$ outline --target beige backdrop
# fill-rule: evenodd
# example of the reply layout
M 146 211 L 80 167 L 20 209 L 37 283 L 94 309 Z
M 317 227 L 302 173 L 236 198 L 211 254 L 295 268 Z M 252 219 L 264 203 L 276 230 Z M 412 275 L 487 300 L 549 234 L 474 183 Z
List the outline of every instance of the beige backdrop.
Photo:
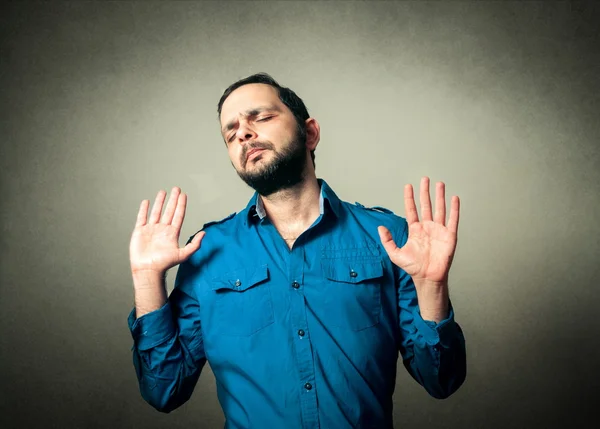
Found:
M 451 295 L 467 340 L 469 372 L 464 386 L 445 402 L 432 399 L 400 368 L 395 397 L 395 420 L 398 428 L 519 428 L 582 427 L 592 416 L 595 392 L 599 387 L 599 289 L 600 71 L 600 8 L 592 4 L 486 3 L 259 2 L 213 3 L 46 2 L 2 4 L 1 23 L 1 176 L 0 416 L 2 428 L 219 428 L 224 424 L 210 368 L 205 370 L 190 402 L 168 416 L 154 411 L 139 394 L 131 357 L 131 338 L 125 321 L 132 305 L 132 285 L 128 264 L 128 244 L 140 201 L 176 185 L 189 194 L 189 207 L 181 238 L 182 243 L 206 223 L 242 209 L 253 192 L 236 176 L 219 135 L 216 106 L 222 91 L 235 80 L 263 70 L 296 91 L 322 126 L 322 139 L 316 153 L 317 171 L 345 201 L 384 206 L 404 215 L 402 191 L 405 182 L 417 185 L 422 175 L 446 182 L 448 194 L 462 197 L 458 251 L 451 273 Z

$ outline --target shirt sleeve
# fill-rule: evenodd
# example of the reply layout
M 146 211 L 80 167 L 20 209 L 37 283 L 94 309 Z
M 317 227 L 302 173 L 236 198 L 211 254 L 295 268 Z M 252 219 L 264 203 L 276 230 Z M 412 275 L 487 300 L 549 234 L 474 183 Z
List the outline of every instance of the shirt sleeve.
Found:
M 413 378 L 432 396 L 439 399 L 446 398 L 455 392 L 462 384 L 466 377 L 466 350 L 464 336 L 462 330 L 454 318 L 454 310 L 450 301 L 448 317 L 438 323 L 423 320 L 420 314 L 415 286 L 411 277 L 403 270 L 398 268 L 397 286 L 398 290 L 398 308 L 401 340 L 400 349 L 404 365 Z M 398 247 L 402 247 L 408 239 L 408 226 L 404 219 L 395 237 Z
M 193 289 L 194 284 L 189 280 L 189 275 L 195 268 L 187 262 L 179 266 L 174 289 L 163 307 L 136 319 L 134 308 L 128 318 L 128 325 L 133 338 L 133 361 L 142 397 L 157 410 L 164 412 L 170 412 L 184 403 L 190 398 L 206 360 L 199 316 L 199 304 Z

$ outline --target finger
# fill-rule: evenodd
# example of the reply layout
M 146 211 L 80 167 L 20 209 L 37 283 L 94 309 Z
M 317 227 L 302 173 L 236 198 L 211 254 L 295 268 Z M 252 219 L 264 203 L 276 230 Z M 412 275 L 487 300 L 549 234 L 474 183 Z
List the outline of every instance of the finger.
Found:
M 448 229 L 456 234 L 457 234 L 459 221 L 460 201 L 458 196 L 453 196 L 451 200 L 451 206 L 450 213 L 448 221 Z
M 422 221 L 432 221 L 432 213 L 430 196 L 429 191 L 429 178 L 426 176 L 421 179 L 420 194 L 421 217 Z
M 442 182 L 437 182 L 436 187 L 436 195 L 435 212 L 435 216 L 434 221 L 439 224 L 445 225 L 446 217 L 445 191 L 445 184 Z
M 177 206 L 172 220 L 172 226 L 178 229 L 180 229 L 183 223 L 185 215 L 187 200 L 187 196 L 185 193 L 181 193 L 178 198 L 177 202 Z
M 143 226 L 146 224 L 148 211 L 149 201 L 150 200 L 143 200 L 140 205 L 140 206 L 137 217 L 135 227 L 138 227 Z
M 153 224 L 157 224 L 161 213 L 166 193 L 164 190 L 160 190 L 157 195 L 150 216 L 148 223 Z
M 176 207 L 178 203 L 178 199 L 180 194 L 180 189 L 177 187 L 172 187 L 171 194 L 167 205 L 161 220 L 161 224 L 170 224 L 173 218 Z
M 206 233 L 203 230 L 193 237 L 192 241 L 189 242 L 184 248 L 180 250 L 180 263 L 186 260 L 196 251 L 200 248 L 201 242 Z
M 384 248 L 389 255 L 393 254 L 398 248 L 396 244 L 393 239 L 391 232 L 387 228 L 383 226 L 378 226 L 378 233 L 382 244 Z
M 418 222 L 419 220 L 413 193 L 413 188 L 411 184 L 406 184 L 404 190 L 404 197 L 406 217 L 407 222 L 409 225 L 415 222 Z

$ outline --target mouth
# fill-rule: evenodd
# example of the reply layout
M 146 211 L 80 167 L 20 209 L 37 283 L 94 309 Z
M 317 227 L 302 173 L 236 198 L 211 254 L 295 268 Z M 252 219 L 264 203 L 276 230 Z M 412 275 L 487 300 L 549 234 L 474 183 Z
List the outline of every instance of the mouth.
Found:
M 252 159 L 265 150 L 267 149 L 262 149 L 256 148 L 258 149 L 253 149 L 248 152 L 246 160 L 248 161 Z

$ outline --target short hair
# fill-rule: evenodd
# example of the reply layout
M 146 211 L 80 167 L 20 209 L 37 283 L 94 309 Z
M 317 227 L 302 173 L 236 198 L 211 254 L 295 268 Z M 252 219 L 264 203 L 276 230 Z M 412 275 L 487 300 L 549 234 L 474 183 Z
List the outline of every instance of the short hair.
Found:
M 289 108 L 295 117 L 297 124 L 302 135 L 306 136 L 306 130 L 305 121 L 310 118 L 308 111 L 303 101 L 294 91 L 289 88 L 281 86 L 275 79 L 268 74 L 264 73 L 257 73 L 237 81 L 230 85 L 223 93 L 218 103 L 218 114 L 220 119 L 223 103 L 233 91 L 244 85 L 257 83 L 269 85 L 277 90 L 279 98 L 283 104 Z M 312 150 L 311 155 L 313 166 L 315 166 L 315 160 L 314 150 Z

